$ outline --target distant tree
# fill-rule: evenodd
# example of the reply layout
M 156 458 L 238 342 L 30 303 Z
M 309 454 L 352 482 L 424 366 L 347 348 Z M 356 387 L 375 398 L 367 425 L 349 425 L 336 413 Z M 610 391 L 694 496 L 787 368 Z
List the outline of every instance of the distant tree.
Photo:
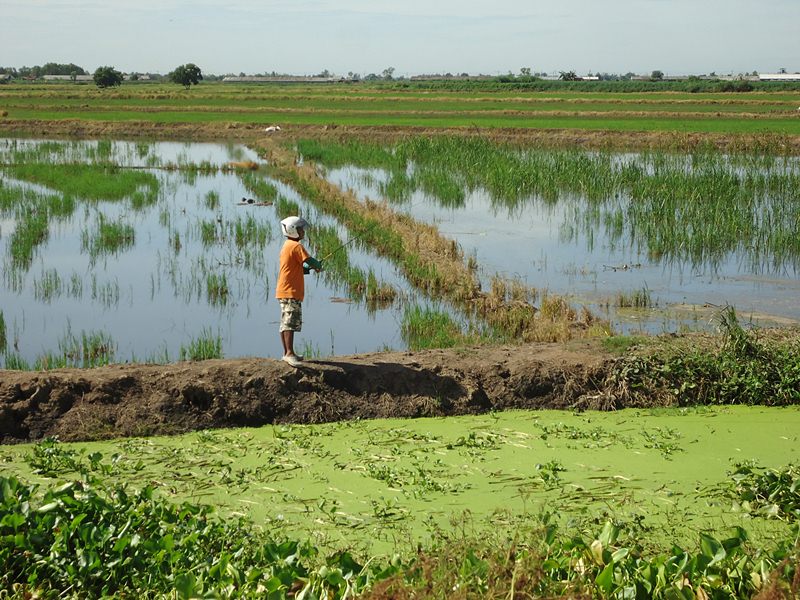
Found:
M 529 67 L 522 67 L 521 69 L 520 67 L 520 72 L 521 76 L 526 77 L 530 77 L 531 75 L 531 68 Z
M 561 71 L 560 74 L 559 79 L 563 81 L 578 81 L 579 78 L 574 71 L 566 71 L 568 72 Z
M 663 72 L 659 70 L 653 70 L 651 74 L 650 79 L 654 81 L 659 81 L 663 80 L 664 76 Z
M 171 82 L 184 86 L 187 90 L 193 85 L 197 85 L 204 78 L 199 67 L 192 63 L 187 63 L 187 64 L 178 66 L 178 67 L 168 75 Z
M 120 86 L 123 81 L 123 74 L 112 67 L 108 66 L 104 66 L 99 68 L 94 72 L 93 79 L 98 88 L 103 88 Z
M 387 67 L 389 68 L 384 69 L 382 73 L 382 77 L 383 79 L 388 81 L 393 79 L 393 74 L 396 68 L 392 67 Z
M 64 64 L 50 62 L 45 64 L 40 67 L 34 67 L 33 70 L 38 78 L 44 75 L 71 75 L 75 73 L 78 75 L 84 75 L 88 74 L 83 68 L 72 63 Z

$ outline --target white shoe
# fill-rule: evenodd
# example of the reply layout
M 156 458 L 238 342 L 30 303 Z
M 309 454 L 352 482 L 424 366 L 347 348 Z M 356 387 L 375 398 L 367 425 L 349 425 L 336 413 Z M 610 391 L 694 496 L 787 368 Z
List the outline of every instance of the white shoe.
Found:
M 293 355 L 283 355 L 282 360 L 293 367 L 297 367 L 301 366 L 302 362 L 297 356 Z

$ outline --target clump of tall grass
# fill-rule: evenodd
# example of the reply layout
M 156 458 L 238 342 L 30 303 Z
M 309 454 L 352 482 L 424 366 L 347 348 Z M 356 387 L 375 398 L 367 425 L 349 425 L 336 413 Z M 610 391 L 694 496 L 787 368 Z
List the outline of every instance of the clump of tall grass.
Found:
M 49 370 L 63 368 L 92 368 L 110 364 L 115 360 L 116 350 L 116 344 L 111 336 L 104 332 L 83 331 L 77 336 L 68 328 L 67 332 L 58 340 L 58 349 L 54 351 L 47 351 L 37 356 L 32 365 L 16 353 L 10 353 L 5 356 L 5 368 L 12 370 Z
M 33 209 L 26 209 L 20 214 L 17 226 L 10 238 L 9 244 L 12 266 L 19 269 L 26 270 L 30 267 L 36 249 L 49 238 L 49 226 L 46 212 Z
M 230 292 L 228 281 L 225 273 L 218 274 L 213 272 L 206 275 L 206 294 L 208 302 L 213 306 L 223 306 L 227 304 Z
M 204 329 L 198 337 L 191 340 L 187 346 L 181 345 L 179 355 L 181 361 L 196 361 L 222 358 L 222 343 L 221 336 L 217 334 L 213 334 L 209 329 Z
M 727 307 L 717 317 L 721 334 L 720 338 L 693 336 L 671 340 L 659 340 L 643 345 L 615 365 L 603 387 L 619 406 L 652 405 L 743 404 L 777 406 L 797 404 L 800 400 L 800 344 L 797 337 L 776 331 L 753 329 L 747 330 L 740 324 L 734 309 Z
M 218 191 L 210 190 L 204 197 L 204 203 L 207 208 L 211 210 L 216 210 L 219 206 L 220 197 Z
M 48 303 L 62 294 L 63 282 L 56 269 L 50 269 L 45 271 L 40 279 L 34 280 L 34 297 L 39 300 Z
M 615 305 L 619 308 L 629 308 L 646 309 L 651 308 L 656 305 L 653 300 L 649 289 L 646 286 L 641 289 L 634 290 L 628 293 L 620 292 L 617 295 Z
M 3 311 L 0 309 L 0 354 L 4 354 L 7 350 L 7 328 Z
M 482 336 L 472 333 L 464 333 L 460 325 L 446 312 L 428 307 L 413 304 L 405 307 L 401 327 L 401 336 L 411 350 L 419 350 L 433 348 L 449 348 L 477 343 Z
M 91 233 L 86 229 L 82 230 L 81 237 L 82 250 L 87 251 L 93 260 L 102 255 L 112 255 L 133 246 L 135 242 L 135 232 L 133 226 L 124 222 L 120 219 L 111 221 L 101 213 L 98 218 L 95 231 Z

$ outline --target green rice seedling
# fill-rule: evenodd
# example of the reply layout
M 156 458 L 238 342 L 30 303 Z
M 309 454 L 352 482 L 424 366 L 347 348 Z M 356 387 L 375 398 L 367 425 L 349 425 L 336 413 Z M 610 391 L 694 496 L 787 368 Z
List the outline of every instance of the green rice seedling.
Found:
M 91 285 L 91 299 L 100 303 L 104 308 L 110 308 L 118 305 L 120 298 L 120 289 L 118 281 L 110 281 L 103 283 L 98 282 L 96 274 L 92 274 Z
M 649 289 L 646 286 L 641 289 L 627 293 L 621 292 L 617 294 L 615 305 L 619 308 L 626 308 L 649 309 L 656 305 L 652 299 Z
M 209 303 L 214 306 L 226 306 L 230 294 L 230 290 L 226 274 L 224 273 L 219 274 L 211 272 L 206 274 L 206 296 Z
M 420 350 L 430 348 L 449 348 L 473 343 L 477 340 L 472 336 L 464 334 L 460 326 L 445 312 L 429 308 L 424 308 L 415 304 L 405 307 L 401 324 L 401 335 L 411 350 Z
M 272 234 L 272 229 L 264 223 L 259 221 L 252 214 L 244 218 L 240 217 L 233 221 L 228 225 L 237 248 L 241 249 L 249 247 L 261 248 L 271 240 Z
M 204 246 L 210 246 L 219 243 L 222 239 L 222 233 L 218 231 L 218 220 L 204 220 L 199 223 L 200 235 L 201 240 Z
M 384 282 L 379 281 L 376 276 L 373 269 L 369 269 L 367 275 L 365 297 L 366 301 L 378 306 L 385 306 L 394 302 L 398 294 L 396 289 L 392 286 Z
M 87 251 L 93 261 L 100 256 L 117 254 L 121 251 L 132 247 L 135 242 L 135 232 L 133 226 L 123 222 L 121 219 L 110 221 L 101 213 L 98 217 L 95 231 L 91 233 L 86 229 L 82 230 L 81 239 L 82 250 Z
M 7 328 L 3 311 L 0 309 L 0 354 L 5 354 L 8 346 L 7 341 Z
M 25 271 L 30 267 L 36 248 L 45 242 L 49 235 L 48 219 L 45 212 L 34 209 L 27 209 L 20 215 L 16 228 L 10 237 L 9 246 L 13 268 Z
M 265 178 L 263 174 L 257 171 L 242 171 L 238 173 L 240 178 L 248 191 L 254 196 L 256 201 L 260 203 L 274 203 L 278 200 L 279 194 L 278 189 L 275 185 Z
M 110 335 L 104 332 L 81 332 L 80 337 L 75 336 L 71 331 L 67 331 L 66 335 L 58 342 L 59 351 L 58 358 L 59 366 L 71 366 L 83 368 L 90 368 L 110 364 L 114 359 L 116 352 L 116 344 Z
M 276 199 L 275 204 L 276 215 L 280 219 L 295 215 L 298 216 L 300 212 L 299 204 L 279 194 Z
M 218 191 L 211 190 L 205 195 L 204 199 L 204 203 L 206 207 L 210 210 L 215 211 L 219 206 L 220 197 Z
M 39 300 L 48 303 L 61 295 L 63 287 L 63 283 L 56 269 L 50 269 L 43 272 L 41 278 L 34 280 L 34 297 Z
M 187 346 L 181 345 L 179 355 L 181 361 L 191 360 L 196 361 L 222 358 L 222 342 L 220 334 L 215 335 L 208 329 L 203 329 L 199 337 L 191 340 Z
M 28 371 L 32 370 L 30 363 L 26 360 L 17 352 L 6 352 L 4 355 L 4 368 L 8 370 Z
M 180 233 L 176 231 L 172 235 L 170 244 L 172 248 L 175 255 L 177 255 L 181 252 L 182 245 Z

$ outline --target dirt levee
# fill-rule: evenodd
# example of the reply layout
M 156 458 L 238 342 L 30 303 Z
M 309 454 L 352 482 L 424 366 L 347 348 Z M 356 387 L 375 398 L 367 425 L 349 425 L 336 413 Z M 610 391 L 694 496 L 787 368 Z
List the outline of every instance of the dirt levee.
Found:
M 515 408 L 568 408 L 578 399 L 595 389 L 595 382 L 601 381 L 612 359 L 587 342 L 568 346 L 551 344 L 402 353 L 382 353 L 308 361 L 297 370 L 280 361 L 256 358 L 179 363 L 168 365 L 117 365 L 93 369 L 69 369 L 39 372 L 0 371 L 0 441 L 7 443 L 37 440 L 51 435 L 71 441 L 142 435 L 172 434 L 200 429 L 284 423 L 314 423 L 353 419 L 460 415 Z

